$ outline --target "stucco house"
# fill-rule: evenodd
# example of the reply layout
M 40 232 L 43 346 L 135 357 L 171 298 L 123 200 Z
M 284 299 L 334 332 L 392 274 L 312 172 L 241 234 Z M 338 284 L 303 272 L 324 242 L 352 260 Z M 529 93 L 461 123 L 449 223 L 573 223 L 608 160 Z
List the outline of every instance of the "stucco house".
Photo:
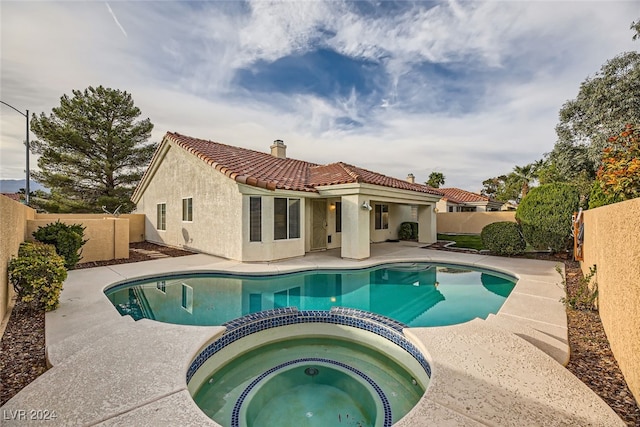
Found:
M 145 233 L 148 241 L 189 249 L 239 261 L 269 261 L 301 256 L 310 251 L 339 248 L 343 258 L 364 259 L 370 256 L 370 243 L 396 239 L 400 224 L 405 221 L 417 221 L 419 225 L 419 242 L 430 243 L 436 240 L 436 204 L 443 194 L 428 186 L 390 177 L 340 162 L 323 165 L 287 158 L 285 144 L 278 139 L 270 146 L 271 152 L 265 153 L 168 132 L 164 137 L 132 197 L 138 212 L 146 215 Z
M 495 200 L 483 195 L 452 187 L 453 188 L 438 188 L 437 190 L 445 194 L 437 204 L 437 208 L 439 212 L 471 212 L 500 211 L 505 202 Z

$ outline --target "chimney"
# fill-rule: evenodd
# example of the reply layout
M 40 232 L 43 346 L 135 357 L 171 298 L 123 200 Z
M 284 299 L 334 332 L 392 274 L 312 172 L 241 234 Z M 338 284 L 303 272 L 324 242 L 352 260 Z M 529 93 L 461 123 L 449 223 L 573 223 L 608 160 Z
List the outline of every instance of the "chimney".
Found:
M 282 140 L 275 140 L 273 144 L 273 145 L 270 146 L 271 151 L 271 155 L 276 157 L 279 158 L 286 158 L 286 146 Z
M 415 183 L 415 176 L 411 173 L 410 172 L 407 176 L 406 181 L 413 184 Z

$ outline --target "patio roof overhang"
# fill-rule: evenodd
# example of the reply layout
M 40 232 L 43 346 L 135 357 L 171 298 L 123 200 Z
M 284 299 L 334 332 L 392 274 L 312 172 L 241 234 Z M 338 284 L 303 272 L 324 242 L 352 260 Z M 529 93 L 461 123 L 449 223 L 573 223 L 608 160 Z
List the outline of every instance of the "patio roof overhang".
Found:
M 404 204 L 423 205 L 435 204 L 442 196 L 415 191 L 394 188 L 364 183 L 350 183 L 344 184 L 316 187 L 319 196 L 327 198 L 330 197 L 339 197 L 349 195 L 359 195 L 369 197 L 376 200 L 394 203 Z

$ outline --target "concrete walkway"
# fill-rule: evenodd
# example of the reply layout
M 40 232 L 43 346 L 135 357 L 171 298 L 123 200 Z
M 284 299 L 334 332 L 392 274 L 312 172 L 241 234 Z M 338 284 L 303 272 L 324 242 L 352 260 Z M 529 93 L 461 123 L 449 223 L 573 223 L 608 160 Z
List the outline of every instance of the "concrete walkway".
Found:
M 137 277 L 180 271 L 281 272 L 317 268 L 360 268 L 385 262 L 402 261 L 430 261 L 487 268 L 515 275 L 520 280 L 497 315 L 454 326 L 406 329 L 405 334 L 424 351 L 432 367 L 432 377 L 428 390 L 414 409 L 395 425 L 404 427 L 430 425 L 449 426 L 507 425 L 618 426 L 625 425 L 601 399 L 562 366 L 569 359 L 565 308 L 558 300 L 564 295 L 555 263 L 428 250 L 410 242 L 372 244 L 372 257 L 365 261 L 342 260 L 336 251 L 317 253 L 296 259 L 266 264 L 244 264 L 201 254 L 181 257 L 71 271 L 65 285 L 59 309 L 46 315 L 46 337 L 48 358 L 53 367 L 0 408 L 2 426 L 44 423 L 48 425 L 187 426 L 218 425 L 199 410 L 186 389 L 185 374 L 192 359 L 211 339 L 223 332 L 223 327 L 198 327 L 167 324 L 144 319 L 135 323 L 129 316 L 121 317 L 104 294 L 103 289 L 111 284 Z

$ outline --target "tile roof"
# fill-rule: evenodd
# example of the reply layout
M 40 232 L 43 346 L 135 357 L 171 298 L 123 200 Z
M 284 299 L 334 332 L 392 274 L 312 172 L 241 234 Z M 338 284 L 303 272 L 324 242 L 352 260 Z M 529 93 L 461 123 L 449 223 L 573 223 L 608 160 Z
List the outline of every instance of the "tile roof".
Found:
M 489 202 L 490 198 L 486 196 L 476 193 L 471 192 L 457 188 L 439 188 L 438 190 L 444 194 L 444 198 L 456 203 L 481 202 Z
M 279 158 L 270 154 L 191 137 L 172 132 L 168 132 L 165 137 L 199 158 L 237 182 L 271 190 L 279 189 L 300 191 L 317 192 L 316 187 L 321 186 L 351 183 L 365 183 L 437 195 L 441 195 L 440 191 L 426 185 L 412 183 L 399 179 L 390 177 L 341 162 L 324 165 L 320 165 L 304 161 L 288 158 Z
M 23 195 L 19 193 L 0 193 L 1 194 L 15 201 L 20 202 L 21 202 Z

